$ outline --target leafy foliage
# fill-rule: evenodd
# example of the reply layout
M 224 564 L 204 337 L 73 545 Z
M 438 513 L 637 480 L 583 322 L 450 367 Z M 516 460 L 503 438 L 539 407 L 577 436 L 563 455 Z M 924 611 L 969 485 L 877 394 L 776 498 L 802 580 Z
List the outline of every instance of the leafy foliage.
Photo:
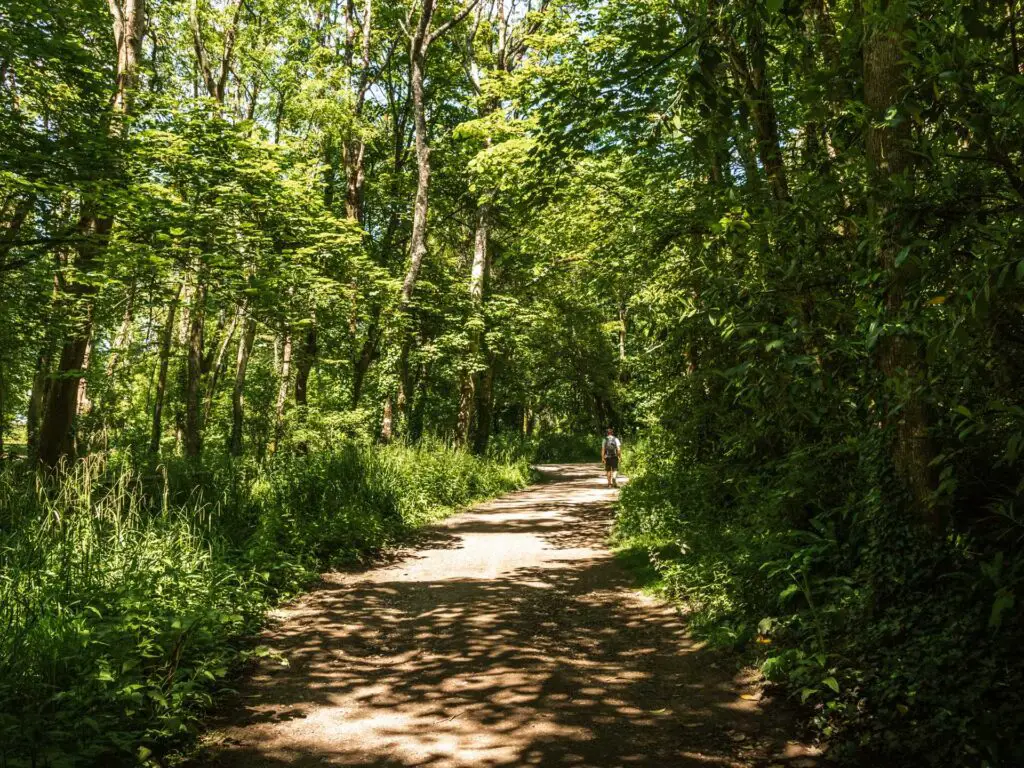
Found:
M 97 459 L 82 463 L 58 482 L 31 488 L 32 478 L 7 469 L 0 477 L 4 491 L 0 498 L 0 710 L 0 757 L 8 761 L 33 760 L 53 765 L 147 763 L 186 735 L 242 661 L 267 650 L 242 641 L 259 627 L 269 606 L 309 584 L 322 569 L 359 563 L 422 525 L 470 502 L 523 486 L 529 475 L 525 462 L 499 463 L 434 445 L 380 450 L 343 442 L 334 450 L 276 459 L 263 466 L 225 463 L 203 478 L 186 475 L 187 467 L 151 479 Z

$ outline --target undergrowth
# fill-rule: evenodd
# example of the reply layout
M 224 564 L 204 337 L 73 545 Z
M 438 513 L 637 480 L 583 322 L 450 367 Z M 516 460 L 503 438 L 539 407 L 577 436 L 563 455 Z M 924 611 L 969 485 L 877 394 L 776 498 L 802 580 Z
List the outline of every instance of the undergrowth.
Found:
M 615 533 L 622 556 L 641 564 L 645 556 L 656 573 L 648 573 L 647 583 L 687 606 L 690 626 L 699 637 L 755 657 L 767 679 L 780 684 L 806 705 L 833 758 L 843 763 L 906 766 L 980 766 L 1007 768 L 1024 764 L 1024 687 L 1018 655 L 1024 644 L 1024 618 L 1015 601 L 1024 577 L 1019 523 L 1011 516 L 982 530 L 964 529 L 940 541 L 918 529 L 879 493 L 871 442 L 815 446 L 751 468 L 728 458 L 713 463 L 677 453 L 668 442 L 653 440 L 634 452 L 634 476 L 622 492 Z
M 172 463 L 153 472 L 137 472 L 128 461 L 93 458 L 78 464 L 57 481 L 9 467 L 0 471 L 0 765 L 101 766 L 148 764 L 188 738 L 195 724 L 242 659 L 265 652 L 242 641 L 256 633 L 269 606 L 309 585 L 322 569 L 360 562 L 413 530 L 468 503 L 525 485 L 529 468 L 524 459 L 483 459 L 436 444 L 379 448 L 347 443 L 325 452 L 276 456 L 263 465 L 222 459 L 200 469 Z

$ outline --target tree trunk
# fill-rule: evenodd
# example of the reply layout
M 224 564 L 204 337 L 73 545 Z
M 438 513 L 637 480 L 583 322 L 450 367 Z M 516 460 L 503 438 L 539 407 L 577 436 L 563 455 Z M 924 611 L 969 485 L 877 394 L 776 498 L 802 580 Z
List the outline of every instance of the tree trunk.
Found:
M 1012 76 L 1024 75 L 1024 64 L 1021 60 L 1019 49 L 1017 30 L 1017 10 L 1016 8 L 1017 0 L 1006 0 L 1007 12 L 1007 29 L 1009 38 L 1010 56 L 1010 72 Z
M 489 264 L 488 240 L 489 230 L 489 205 L 483 204 L 478 210 L 474 244 L 474 252 L 469 285 L 470 303 L 470 341 L 466 359 L 461 373 L 460 396 L 457 425 L 456 440 L 459 445 L 465 445 L 468 440 L 472 424 L 474 403 L 478 377 L 477 370 L 483 323 L 482 309 L 483 295 Z
M 39 448 L 39 433 L 43 407 L 47 396 L 47 389 L 51 380 L 49 374 L 51 351 L 51 347 L 49 341 L 44 351 L 39 354 L 30 392 L 27 414 L 27 443 L 30 456 L 37 456 Z
M 777 200 L 789 200 L 788 182 L 782 155 L 774 99 L 767 70 L 766 53 L 767 47 L 766 32 L 758 8 L 748 8 L 748 18 L 747 55 L 748 59 L 746 89 L 757 141 L 758 156 L 769 182 L 773 197 Z
M 412 48 L 411 83 L 415 129 L 415 152 L 417 164 L 417 185 L 414 202 L 409 265 L 402 285 L 400 297 L 403 312 L 411 300 L 420 269 L 427 250 L 427 237 L 429 188 L 431 176 L 430 151 L 427 136 L 427 125 L 425 111 L 424 83 L 426 60 L 426 55 L 422 42 L 419 46 L 414 43 Z
M 160 339 L 159 362 L 152 422 L 150 445 L 150 454 L 159 455 L 162 431 L 162 414 L 165 398 L 170 355 L 174 333 L 176 311 L 179 304 L 184 285 L 180 283 L 175 290 L 173 298 L 168 307 L 167 315 Z
M 476 428 L 473 447 L 474 452 L 479 455 L 486 454 L 491 433 L 493 414 L 494 387 L 495 369 L 497 362 L 492 352 L 488 366 L 481 378 L 478 394 Z
M 203 416 L 203 424 L 208 423 L 212 410 L 214 400 L 216 396 L 217 387 L 225 366 L 225 360 L 227 351 L 241 318 L 245 315 L 246 308 L 243 304 L 234 314 L 227 331 L 223 336 L 217 350 L 216 356 L 208 366 L 210 377 L 207 387 Z M 214 347 L 211 346 L 211 354 Z
M 283 433 L 283 420 L 288 391 L 290 387 L 291 379 L 292 349 L 292 334 L 289 328 L 284 335 L 281 365 L 281 375 L 275 409 L 275 419 L 274 442 L 275 449 Z
M 39 460 L 46 465 L 54 468 L 63 458 L 73 457 L 74 447 L 73 432 L 79 394 L 92 332 L 92 303 L 96 289 L 90 283 L 76 280 L 72 277 L 67 287 L 68 301 L 63 302 L 70 313 L 77 304 L 80 309 L 80 315 L 63 346 L 57 370 L 49 387 L 39 432 Z M 115 116 L 131 114 L 132 96 L 136 86 L 145 24 L 145 0 L 109 0 L 117 52 L 112 110 Z M 113 224 L 112 216 L 98 209 L 98 203 L 83 196 L 77 229 L 81 240 L 78 250 L 76 269 L 83 274 L 88 273 L 95 265 L 105 249 Z M 110 132 L 113 137 L 124 127 L 115 119 Z
M 398 327 L 399 338 L 403 339 L 398 371 L 399 387 L 396 400 L 400 414 L 404 412 L 405 399 L 409 396 L 408 357 L 412 341 L 410 330 L 407 326 L 409 308 L 419 272 L 427 251 L 429 192 L 431 176 L 430 151 L 425 110 L 425 79 L 428 51 L 432 43 L 464 18 L 472 8 L 472 4 L 436 30 L 430 30 L 436 0 L 423 0 L 416 28 L 410 39 L 410 87 L 412 98 L 415 134 L 415 151 L 417 166 L 417 187 L 414 202 L 409 264 L 400 293 Z M 394 427 L 392 414 L 388 413 L 382 422 L 387 424 L 392 436 Z M 391 403 L 388 396 L 385 405 L 390 411 Z M 385 436 L 382 430 L 381 439 L 386 440 Z
M 242 334 L 239 343 L 236 364 L 235 380 L 232 393 L 232 426 L 230 442 L 230 452 L 232 456 L 241 456 L 243 448 L 244 405 L 244 391 L 246 374 L 248 363 L 254 343 L 256 331 L 256 320 L 249 314 L 244 321 Z
M 308 382 L 310 374 L 318 353 L 318 333 L 315 323 L 306 331 L 304 342 L 296 361 L 295 394 L 295 402 L 297 407 L 304 408 L 308 405 Z
M 201 455 L 202 442 L 201 380 L 203 367 L 203 356 L 205 321 L 205 310 L 206 288 L 201 283 L 203 276 L 199 276 L 200 284 L 193 293 L 193 304 L 190 310 L 187 346 L 187 364 L 186 375 L 184 441 L 185 455 L 191 459 L 196 459 Z
M 118 332 L 113 341 L 111 350 L 105 369 L 107 379 L 111 380 L 116 374 L 121 355 L 125 353 L 131 338 L 131 333 L 134 316 L 134 307 L 136 295 L 136 286 L 133 281 L 129 287 L 122 322 Z
M 390 442 L 393 438 L 393 424 L 392 401 L 390 395 L 386 396 L 382 410 L 382 421 L 380 433 L 380 441 L 385 444 Z
M 378 352 L 379 332 L 376 321 L 371 327 L 361 349 L 353 371 L 352 408 L 358 407 L 362 394 L 365 377 Z
M 429 384 L 429 376 L 430 368 L 429 364 L 420 364 L 415 398 L 410 410 L 409 427 L 409 435 L 412 442 L 418 442 L 422 437 L 424 429 L 424 424 Z
M 365 144 L 359 135 L 348 140 L 344 146 L 346 174 L 346 215 L 349 220 L 362 223 L 364 218 L 363 205 L 363 189 L 365 181 Z M 355 93 L 354 115 L 357 121 L 361 118 L 370 81 L 372 20 L 373 14 L 373 0 L 364 0 L 361 36 L 361 58 Z M 354 57 L 355 26 L 354 20 L 350 18 L 350 33 L 347 45 L 350 70 Z M 354 15 L 354 10 L 346 10 L 346 16 Z
M 113 31 L 117 52 L 117 63 L 115 71 L 115 91 L 113 101 L 113 111 L 130 116 L 132 112 L 137 84 L 143 37 L 146 29 L 146 0 L 107 0 L 113 19 Z
M 905 194 L 904 185 L 898 182 L 912 173 L 912 156 L 909 145 L 909 121 L 894 127 L 885 121 L 886 113 L 897 104 L 904 75 L 905 18 L 893 18 L 899 13 L 885 13 L 884 3 L 868 3 L 864 13 L 868 20 L 864 41 L 864 95 L 868 113 L 866 147 L 874 190 L 871 196 L 873 218 L 881 230 L 877 254 L 879 265 L 890 281 L 884 297 L 885 312 L 892 327 L 904 323 L 905 298 L 912 275 L 911 259 L 897 265 L 901 241 L 897 199 Z M 930 415 L 921 391 L 928 382 L 927 366 L 918 341 L 908 334 L 897 332 L 882 339 L 879 345 L 879 366 L 897 392 L 905 393 L 898 409 L 890 407 L 888 418 L 894 427 L 893 462 L 898 476 L 905 485 L 916 513 L 929 528 L 938 533 L 944 529 L 945 515 L 934 499 L 936 480 L 932 462 L 936 455 L 930 436 Z

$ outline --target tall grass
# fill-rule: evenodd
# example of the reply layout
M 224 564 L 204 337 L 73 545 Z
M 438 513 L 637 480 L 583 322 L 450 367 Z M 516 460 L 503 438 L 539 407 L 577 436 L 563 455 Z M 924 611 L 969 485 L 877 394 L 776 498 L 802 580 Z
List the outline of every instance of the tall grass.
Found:
M 10 468 L 0 471 L 0 765 L 128 765 L 150 762 L 186 735 L 244 655 L 242 639 L 255 633 L 269 605 L 307 585 L 322 568 L 360 561 L 408 532 L 471 501 L 522 486 L 529 479 L 526 462 L 485 460 L 438 445 L 378 448 L 344 444 L 333 450 L 304 456 L 282 455 L 263 465 L 218 461 L 200 471 L 178 464 L 150 476 L 94 458 L 76 465 L 58 480 L 47 480 Z

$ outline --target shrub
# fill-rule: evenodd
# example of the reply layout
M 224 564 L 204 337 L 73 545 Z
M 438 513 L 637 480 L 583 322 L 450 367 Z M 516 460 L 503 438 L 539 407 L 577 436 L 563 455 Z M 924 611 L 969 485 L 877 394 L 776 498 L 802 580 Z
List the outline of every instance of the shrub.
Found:
M 304 587 L 322 568 L 360 561 L 415 528 L 472 501 L 524 485 L 529 473 L 525 463 L 486 460 L 436 444 L 375 449 L 347 442 L 328 452 L 277 455 L 263 466 L 223 459 L 199 470 L 178 463 L 150 476 L 94 458 L 76 465 L 59 480 L 42 480 L 8 468 L 0 472 L 0 764 L 28 761 L 58 765 L 142 763 L 185 736 L 234 667 L 247 653 L 241 640 L 255 632 L 270 604 Z
M 623 489 L 615 534 L 625 545 L 646 547 L 668 593 L 689 606 L 692 628 L 707 640 L 755 654 L 765 675 L 806 704 L 819 730 L 831 740 L 833 757 L 862 761 L 868 756 L 890 765 L 1020 765 L 1024 754 L 1018 735 L 1024 731 L 1024 680 L 1018 657 L 1024 638 L 1024 620 L 1012 597 L 1024 578 L 1024 563 L 1009 525 L 995 538 L 971 530 L 942 541 L 925 533 L 876 492 L 877 445 L 869 441 L 816 445 L 752 465 L 733 455 L 698 461 L 656 433 L 634 453 L 634 480 Z

